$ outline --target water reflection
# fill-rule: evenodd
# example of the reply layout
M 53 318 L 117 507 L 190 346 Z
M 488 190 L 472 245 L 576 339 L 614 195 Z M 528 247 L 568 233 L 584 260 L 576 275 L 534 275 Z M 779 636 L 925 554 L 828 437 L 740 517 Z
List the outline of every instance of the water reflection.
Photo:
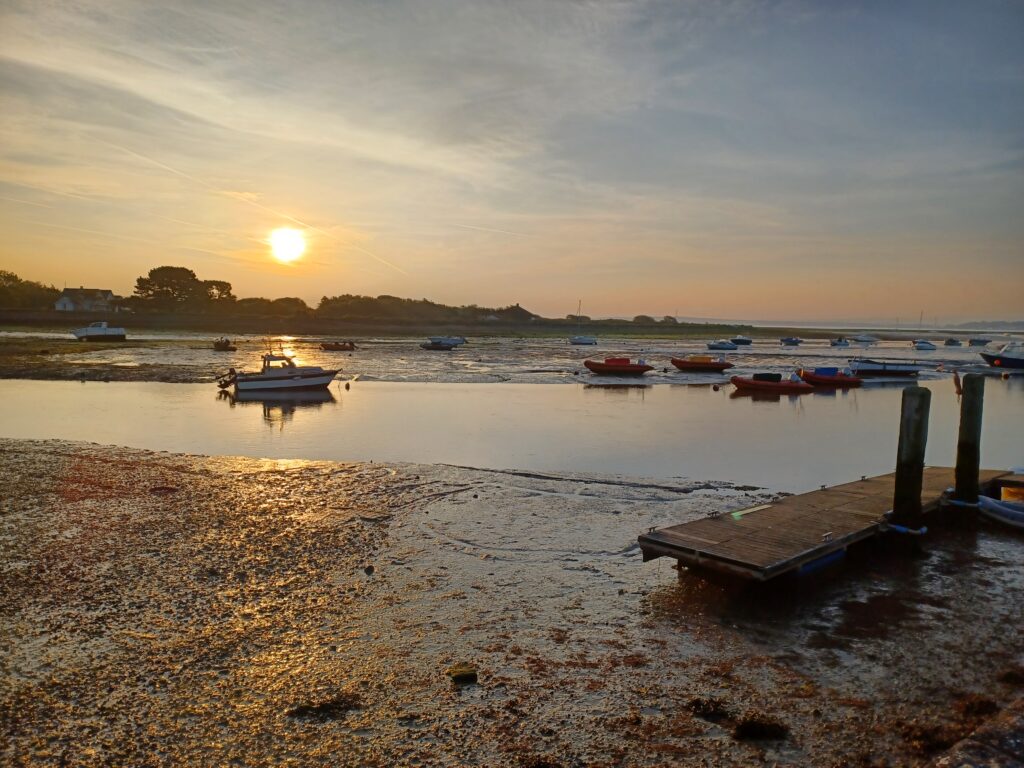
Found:
M 258 405 L 262 407 L 263 419 L 269 426 L 283 429 L 285 424 L 293 419 L 296 411 L 301 408 L 306 409 L 319 409 L 326 404 L 337 405 L 337 400 L 331 390 L 309 390 L 290 392 L 234 392 L 222 391 L 217 394 L 218 399 L 228 402 L 230 407 Z

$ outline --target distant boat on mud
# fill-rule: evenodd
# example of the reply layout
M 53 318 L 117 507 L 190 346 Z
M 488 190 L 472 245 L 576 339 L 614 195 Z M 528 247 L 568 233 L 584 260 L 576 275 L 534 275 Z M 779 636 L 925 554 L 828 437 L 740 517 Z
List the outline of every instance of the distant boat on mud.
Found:
M 707 349 L 711 350 L 719 351 L 717 350 L 732 351 L 739 349 L 733 341 L 722 339 L 716 341 L 707 343 Z
M 933 351 L 937 349 L 935 344 L 927 340 L 922 339 L 918 339 L 913 342 L 914 348 L 919 351 Z
M 790 336 L 792 337 L 784 337 L 780 339 L 780 343 L 784 346 L 797 346 L 803 342 L 802 338 Z
M 830 340 L 830 347 L 838 347 L 842 348 L 850 346 L 850 341 L 844 337 L 840 336 L 840 337 Z
M 731 342 L 739 346 L 747 346 L 752 344 L 752 339 L 749 338 L 742 335 L 739 335 L 731 339 Z
M 655 369 L 643 360 L 639 360 L 634 363 L 628 358 L 607 358 L 603 361 L 585 360 L 584 364 L 592 373 L 610 375 L 625 375 L 638 376 Z
M 596 345 L 598 341 L 596 336 L 590 335 L 578 334 L 570 337 L 569 341 L 571 345 L 586 346 Z M 577 330 L 580 330 L 582 323 L 581 306 L 581 299 L 578 303 L 578 307 L 576 316 L 577 320 Z
M 854 375 L 862 377 L 867 376 L 895 376 L 904 377 L 917 376 L 922 366 L 916 363 L 885 360 L 877 360 L 862 358 L 856 358 L 849 361 L 851 369 Z

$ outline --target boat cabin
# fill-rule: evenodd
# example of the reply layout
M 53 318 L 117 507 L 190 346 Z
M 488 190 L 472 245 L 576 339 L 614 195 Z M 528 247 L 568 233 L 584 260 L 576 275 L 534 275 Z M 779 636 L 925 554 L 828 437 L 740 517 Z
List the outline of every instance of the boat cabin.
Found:
M 292 358 L 284 355 L 267 354 L 262 356 L 262 371 L 265 373 L 278 370 L 293 369 L 297 367 Z

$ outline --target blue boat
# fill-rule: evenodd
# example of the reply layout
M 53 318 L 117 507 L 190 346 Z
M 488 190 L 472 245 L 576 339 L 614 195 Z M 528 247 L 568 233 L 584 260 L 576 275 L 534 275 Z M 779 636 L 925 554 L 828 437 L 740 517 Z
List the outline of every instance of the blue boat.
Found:
M 1018 342 L 1012 342 L 1004 345 L 995 353 L 980 352 L 980 355 L 990 366 L 1005 369 L 1024 369 L 1024 343 Z
M 802 339 L 797 337 L 785 337 L 780 340 L 781 344 L 785 346 L 797 346 L 802 343 Z
M 727 340 L 719 340 L 707 343 L 707 348 L 710 350 L 722 350 L 733 351 L 738 349 L 737 345 L 731 341 Z

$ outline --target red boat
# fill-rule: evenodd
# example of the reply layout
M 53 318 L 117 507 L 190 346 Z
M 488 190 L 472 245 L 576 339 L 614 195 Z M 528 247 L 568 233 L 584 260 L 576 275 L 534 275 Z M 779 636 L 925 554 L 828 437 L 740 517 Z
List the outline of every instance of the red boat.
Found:
M 843 388 L 860 387 L 864 379 L 843 372 L 835 368 L 817 368 L 813 370 L 800 370 L 799 375 L 802 380 L 814 386 Z
M 692 355 L 685 358 L 671 358 L 671 363 L 678 369 L 683 371 L 698 372 L 722 372 L 730 368 L 735 367 L 733 363 L 727 361 L 722 358 L 715 358 L 705 355 Z
M 353 351 L 356 349 L 356 345 L 350 341 L 346 341 L 344 342 L 325 342 L 320 344 L 320 349 L 327 351 Z
M 739 390 L 758 391 L 780 393 L 799 394 L 813 391 L 814 387 L 810 384 L 803 381 L 782 380 L 781 376 L 777 374 L 756 374 L 750 378 L 734 376 L 730 379 L 733 385 Z
M 634 363 L 628 358 L 606 358 L 603 362 L 588 360 L 584 360 L 584 365 L 591 371 L 597 374 L 620 375 L 642 375 L 649 371 L 654 370 L 653 366 L 648 365 L 642 361 Z

